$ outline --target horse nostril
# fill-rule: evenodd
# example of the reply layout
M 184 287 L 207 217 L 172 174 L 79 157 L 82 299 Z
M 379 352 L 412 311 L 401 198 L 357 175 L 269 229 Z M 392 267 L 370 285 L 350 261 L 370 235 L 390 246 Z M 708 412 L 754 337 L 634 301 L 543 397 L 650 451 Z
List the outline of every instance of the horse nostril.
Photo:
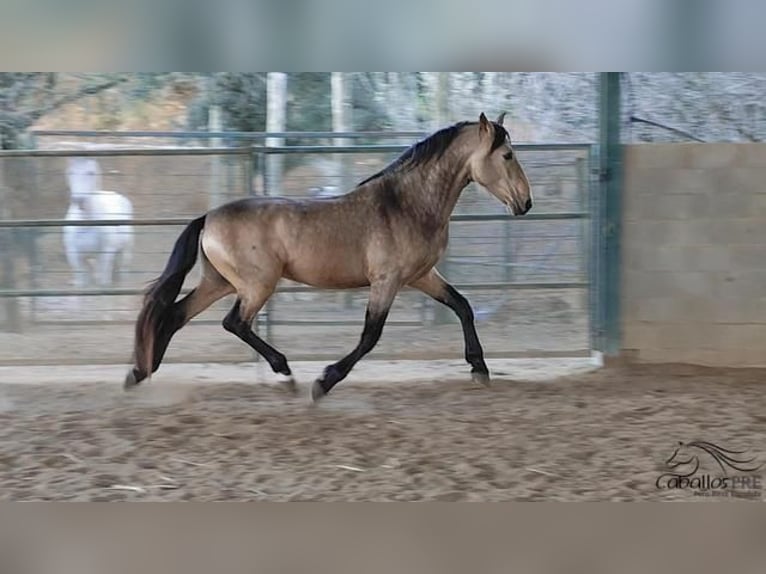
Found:
M 525 211 L 529 211 L 532 207 L 533 203 L 531 198 L 528 198 L 525 204 Z

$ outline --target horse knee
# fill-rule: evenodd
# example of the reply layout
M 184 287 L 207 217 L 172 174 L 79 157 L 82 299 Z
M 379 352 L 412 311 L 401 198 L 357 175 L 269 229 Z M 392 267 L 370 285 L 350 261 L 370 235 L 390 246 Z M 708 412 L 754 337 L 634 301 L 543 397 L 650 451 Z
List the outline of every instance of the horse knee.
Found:
M 241 332 L 243 321 L 239 315 L 238 310 L 235 311 L 233 308 L 224 318 L 222 321 L 222 326 L 226 331 L 236 335 Z

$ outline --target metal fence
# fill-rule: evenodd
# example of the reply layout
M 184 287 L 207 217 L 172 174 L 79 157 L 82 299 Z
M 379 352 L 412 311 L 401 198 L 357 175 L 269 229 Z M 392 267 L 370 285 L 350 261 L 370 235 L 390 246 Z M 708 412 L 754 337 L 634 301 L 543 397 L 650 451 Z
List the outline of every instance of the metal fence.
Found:
M 320 145 L 196 147 L 31 150 L 0 153 L 0 199 L 4 205 L 0 227 L 2 270 L 0 289 L 0 363 L 120 362 L 129 359 L 133 322 L 144 285 L 161 271 L 181 226 L 213 205 L 250 194 L 301 196 L 341 193 L 389 162 L 407 146 L 399 144 L 325 145 L 334 138 L 366 142 L 387 137 L 411 139 L 412 134 L 339 134 L 319 132 L 299 135 L 302 141 L 319 141 Z M 479 333 L 489 356 L 589 353 L 592 327 L 590 317 L 592 197 L 589 192 L 592 154 L 589 145 L 516 146 L 534 189 L 536 208 L 524 218 L 509 218 L 497 201 L 482 189 L 472 185 L 463 194 L 452 219 L 449 246 L 439 269 L 470 298 L 476 313 Z M 98 157 L 104 172 L 105 187 L 128 195 L 135 205 L 135 219 L 109 223 L 131 225 L 136 229 L 133 261 L 123 284 L 107 288 L 74 289 L 61 246 L 61 231 L 66 225 L 93 226 L 105 221 L 67 222 L 62 219 L 68 203 L 64 159 L 70 155 Z M 365 291 L 319 291 L 286 282 L 258 317 L 256 328 L 291 358 L 337 358 L 355 345 L 364 319 Z M 417 292 L 403 291 L 398 298 L 375 356 L 397 358 L 462 356 L 462 338 L 456 319 L 445 309 Z M 225 301 L 206 312 L 179 333 L 168 353 L 168 360 L 221 361 L 253 360 L 252 352 L 220 328 L 220 320 L 231 301 Z M 282 136 L 289 142 L 298 140 L 297 134 L 254 134 L 240 136 L 244 143 Z M 185 290 L 197 280 L 196 269 L 190 277 Z M 189 134 L 190 139 L 221 134 Z M 155 138 L 166 134 L 140 132 Z

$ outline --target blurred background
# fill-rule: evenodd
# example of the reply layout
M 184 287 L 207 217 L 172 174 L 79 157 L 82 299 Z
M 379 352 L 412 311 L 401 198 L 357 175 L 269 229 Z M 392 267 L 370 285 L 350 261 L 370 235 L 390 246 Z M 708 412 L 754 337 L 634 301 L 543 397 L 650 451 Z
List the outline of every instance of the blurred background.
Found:
M 766 135 L 765 73 L 618 73 L 618 105 L 605 109 L 602 73 L 475 72 L 69 73 L 0 73 L 0 179 L 0 364 L 116 363 L 129 360 L 134 320 L 143 286 L 161 271 L 177 235 L 187 220 L 225 201 L 249 195 L 323 196 L 344 193 L 429 132 L 454 122 L 507 112 L 506 124 L 534 189 L 536 208 L 524 220 L 511 220 L 491 195 L 473 185 L 465 191 L 455 213 L 449 248 L 439 268 L 474 303 L 480 335 L 489 356 L 589 355 L 598 345 L 600 227 L 605 209 L 599 156 L 605 112 L 630 160 L 633 144 L 672 145 L 760 143 Z M 260 315 L 256 327 L 291 358 L 332 358 L 347 352 L 358 340 L 366 301 L 366 292 L 319 292 L 285 284 Z M 373 356 L 397 358 L 462 357 L 462 337 L 455 317 L 418 294 L 405 292 L 398 298 L 389 326 Z M 101 188 L 121 194 L 132 203 L 132 213 L 111 226 L 94 226 L 83 219 L 101 219 L 97 213 L 66 220 L 73 203 L 65 171 L 69 157 L 90 157 L 101 171 Z M 244 361 L 254 359 L 251 351 L 219 327 L 230 301 L 226 300 L 196 319 L 171 345 L 168 361 Z M 652 167 L 638 179 L 625 178 L 639 188 L 686 185 L 676 168 L 697 169 L 690 177 L 708 179 L 695 155 L 678 156 L 652 146 L 664 179 Z M 130 250 L 110 264 L 110 282 L 100 282 L 99 240 L 114 232 L 132 237 Z M 76 267 L 86 269 L 87 283 L 75 283 Z M 65 229 L 78 239 L 66 254 Z M 676 166 L 662 164 L 662 157 L 680 157 Z M 625 257 L 644 257 L 633 248 Z M 741 156 L 724 150 L 717 157 Z

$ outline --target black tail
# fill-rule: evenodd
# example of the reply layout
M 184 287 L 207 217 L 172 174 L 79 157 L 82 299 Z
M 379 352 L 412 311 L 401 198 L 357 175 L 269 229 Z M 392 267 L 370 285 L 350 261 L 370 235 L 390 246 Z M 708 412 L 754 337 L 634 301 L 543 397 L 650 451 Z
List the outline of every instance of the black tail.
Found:
M 206 215 L 192 221 L 183 231 L 177 239 L 163 272 L 147 289 L 142 308 L 138 316 L 135 329 L 134 358 L 136 370 L 149 377 L 152 371 L 155 337 L 171 309 L 181 289 L 186 276 L 196 263 L 199 247 L 199 238 L 203 228 Z

